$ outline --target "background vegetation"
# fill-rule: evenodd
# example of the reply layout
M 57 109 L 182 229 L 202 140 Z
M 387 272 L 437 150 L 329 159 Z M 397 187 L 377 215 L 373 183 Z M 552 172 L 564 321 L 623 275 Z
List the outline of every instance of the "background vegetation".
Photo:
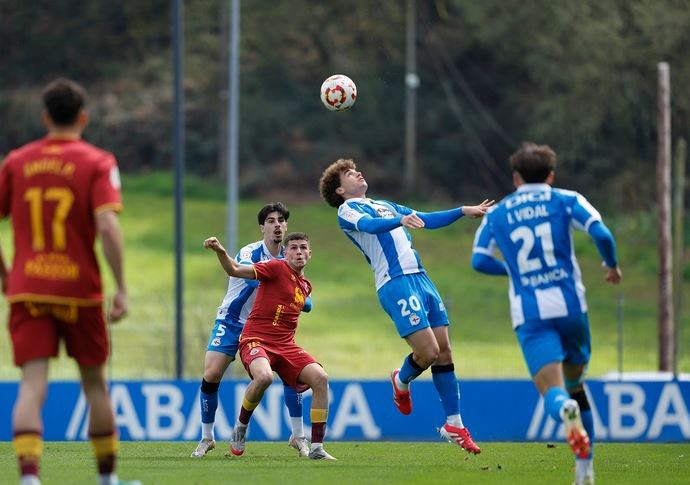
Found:
M 657 62 L 668 61 L 671 67 L 674 137 L 689 137 L 690 65 L 686 59 L 690 36 L 690 10 L 683 0 L 534 0 L 527 2 L 516 0 L 424 0 L 418 2 L 419 138 L 418 198 L 466 199 L 488 194 L 499 197 L 511 188 L 506 158 L 524 138 L 550 144 L 560 153 L 560 181 L 576 191 L 586 188 L 595 202 L 627 211 L 650 207 L 654 189 L 656 75 Z M 390 195 L 398 187 L 403 159 L 405 0 L 326 2 L 314 0 L 250 1 L 241 1 L 241 196 L 259 196 L 283 190 L 315 198 L 314 183 L 325 164 L 341 156 L 358 158 L 376 185 Z M 88 137 L 116 153 L 124 170 L 137 173 L 170 167 L 171 101 L 170 0 L 146 0 L 134 2 L 88 1 L 0 0 L 0 46 L 0 108 L 8 121 L 0 124 L 0 155 L 40 134 L 38 90 L 53 77 L 65 74 L 85 83 L 92 95 L 93 124 Z M 185 5 L 185 79 L 188 171 L 212 177 L 223 173 L 226 91 L 227 0 L 186 0 Z M 353 111 L 337 116 L 320 108 L 317 91 L 323 79 L 336 72 L 346 73 L 359 84 L 359 101 Z

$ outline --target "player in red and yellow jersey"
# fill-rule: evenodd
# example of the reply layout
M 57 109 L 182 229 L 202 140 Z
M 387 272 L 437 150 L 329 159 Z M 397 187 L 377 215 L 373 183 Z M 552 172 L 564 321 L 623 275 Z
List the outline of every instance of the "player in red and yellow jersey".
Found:
M 301 393 L 310 387 L 313 393 L 311 410 L 312 436 L 309 459 L 336 460 L 322 448 L 328 409 L 328 376 L 316 360 L 295 343 L 294 338 L 298 322 L 298 317 L 311 290 L 311 284 L 304 276 L 304 269 L 311 256 L 311 251 L 308 236 L 303 233 L 290 233 L 284 239 L 284 251 L 285 259 L 262 262 L 251 265 L 241 265 L 229 256 L 216 237 L 210 237 L 203 242 L 205 247 L 213 250 L 228 275 L 241 278 L 259 280 L 257 297 L 241 334 L 239 350 L 241 359 L 252 380 L 246 390 L 239 416 L 235 426 L 230 451 L 238 456 L 244 453 L 247 427 L 250 417 L 273 380 L 274 370 L 284 382 Z
M 23 373 L 13 416 L 14 442 L 23 483 L 39 483 L 39 464 L 42 446 L 41 431 L 41 410 L 46 394 L 49 358 L 57 356 L 60 340 L 64 340 L 67 353 L 78 362 L 84 392 L 90 407 L 90 434 L 98 464 L 101 483 L 118 483 L 114 471 L 117 442 L 113 414 L 107 390 L 104 367 L 108 354 L 108 336 L 102 307 L 103 299 L 101 278 L 94 248 L 95 237 L 100 236 L 105 257 L 112 270 L 117 287 L 108 318 L 115 322 L 127 313 L 128 303 L 123 271 L 123 245 L 117 214 L 122 209 L 118 167 L 113 155 L 82 140 L 81 135 L 89 120 L 84 107 L 86 91 L 75 82 L 61 78 L 50 83 L 43 92 L 44 111 L 42 120 L 47 130 L 47 136 L 10 152 L 0 168 L 0 217 L 12 218 L 14 257 L 6 279 L 6 296 L 11 305 L 9 327 L 13 345 L 15 363 Z M 0 272 L 2 277 L 7 270 L 3 262 Z

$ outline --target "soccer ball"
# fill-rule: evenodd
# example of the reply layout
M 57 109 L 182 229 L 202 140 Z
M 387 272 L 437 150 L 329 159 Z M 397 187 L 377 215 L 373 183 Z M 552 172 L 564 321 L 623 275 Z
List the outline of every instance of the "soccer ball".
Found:
M 335 111 L 342 111 L 347 110 L 352 107 L 356 100 L 357 96 L 357 89 L 355 84 L 348 76 L 337 74 L 329 77 L 322 84 L 320 93 L 321 101 L 328 110 Z

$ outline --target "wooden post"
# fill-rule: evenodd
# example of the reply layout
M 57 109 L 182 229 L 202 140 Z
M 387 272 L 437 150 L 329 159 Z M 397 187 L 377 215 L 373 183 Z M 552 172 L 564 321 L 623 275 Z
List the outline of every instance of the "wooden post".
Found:
M 673 254 L 673 286 L 674 290 L 673 307 L 675 318 L 674 335 L 675 349 L 673 362 L 674 375 L 677 375 L 678 356 L 681 349 L 679 349 L 681 338 L 680 332 L 681 324 L 683 262 L 684 247 L 683 243 L 684 225 L 684 198 L 686 186 L 685 176 L 686 150 L 686 140 L 682 138 L 677 141 L 675 150 L 674 165 L 673 224 L 674 253 Z
M 658 215 L 657 219 L 659 258 L 659 280 L 658 323 L 659 345 L 659 371 L 673 372 L 674 343 L 673 315 L 672 247 L 671 230 L 671 150 L 670 103 L 670 76 L 668 63 L 662 61 L 658 66 L 657 128 L 658 136 L 657 163 L 657 197 Z

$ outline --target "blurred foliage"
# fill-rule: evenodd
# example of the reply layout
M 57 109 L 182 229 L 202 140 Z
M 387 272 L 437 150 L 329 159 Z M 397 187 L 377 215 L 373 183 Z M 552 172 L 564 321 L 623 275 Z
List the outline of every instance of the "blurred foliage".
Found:
M 531 0 L 426 0 L 418 2 L 418 157 L 417 198 L 472 201 L 482 196 L 500 197 L 511 188 L 507 159 L 522 139 L 551 144 L 559 153 L 559 185 L 587 192 L 600 207 L 628 210 L 648 206 L 653 197 L 656 153 L 656 63 L 667 60 L 671 67 L 674 137 L 689 137 L 690 69 L 686 54 L 690 39 L 690 10 L 683 0 Z M 316 183 L 325 165 L 340 157 L 355 157 L 377 189 L 393 195 L 400 184 L 404 154 L 405 0 L 326 2 L 314 0 L 241 1 L 240 187 L 243 196 L 260 196 L 285 191 L 317 198 Z M 172 110 L 170 0 L 126 2 L 61 0 L 0 0 L 0 106 L 6 122 L 0 123 L 0 155 L 41 134 L 39 93 L 43 85 L 59 74 L 80 81 L 89 89 L 92 123 L 85 137 L 115 152 L 124 171 L 141 172 L 171 167 Z M 223 177 L 226 133 L 229 0 L 189 0 L 184 2 L 186 153 L 187 171 L 203 177 Z M 332 114 L 321 107 L 317 92 L 323 79 L 334 73 L 348 74 L 358 84 L 359 100 L 350 112 Z

